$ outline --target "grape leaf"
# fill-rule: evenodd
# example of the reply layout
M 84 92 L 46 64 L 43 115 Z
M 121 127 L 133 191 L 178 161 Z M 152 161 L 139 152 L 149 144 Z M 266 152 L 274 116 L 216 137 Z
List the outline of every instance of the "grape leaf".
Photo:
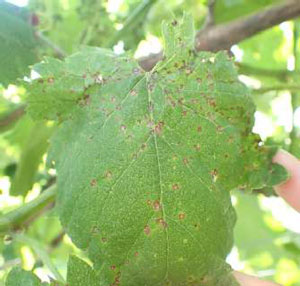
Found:
M 276 183 L 275 175 L 280 174 L 280 179 L 286 179 L 286 174 L 282 168 L 270 162 L 275 149 L 264 146 L 258 137 L 251 133 L 255 108 L 246 87 L 238 81 L 237 74 L 232 62 L 225 53 L 214 54 L 206 52 L 195 54 L 193 41 L 194 37 L 192 21 L 186 14 L 182 20 L 163 25 L 166 54 L 164 58 L 149 74 L 142 72 L 135 61 L 126 55 L 118 56 L 106 50 L 95 48 L 88 48 L 59 63 L 60 71 L 55 74 L 41 74 L 41 78 L 29 84 L 29 112 L 36 118 L 57 119 L 63 122 L 53 139 L 49 160 L 55 162 L 58 176 L 58 192 L 57 204 L 63 226 L 77 246 L 88 251 L 95 270 L 101 272 L 101 285 L 210 285 L 225 286 L 237 284 L 225 259 L 233 244 L 233 229 L 236 218 L 231 202 L 229 191 L 236 188 L 253 189 Z M 46 61 L 37 67 L 44 71 L 56 69 L 52 61 Z
M 42 284 L 41 282 L 32 272 L 23 270 L 19 267 L 14 267 L 10 272 L 6 280 L 6 286 L 41 286 Z
M 40 280 L 33 272 L 24 270 L 22 268 L 18 267 L 14 267 L 9 273 L 5 283 L 6 286 L 63 286 L 66 284 L 51 279 L 51 280 L 50 284 L 46 282 L 41 282 Z M 72 284 L 68 285 L 72 286 Z
M 0 0 L 0 38 L 1 42 L 0 47 L 0 82 L 4 85 L 15 82 L 16 79 L 25 75 L 29 72 L 28 66 L 36 62 L 37 60 L 35 50 L 37 45 L 34 36 L 32 26 L 29 25 L 29 17 L 25 9 L 12 5 Z
M 68 263 L 67 280 L 69 286 L 81 286 L 83 285 L 96 286 L 100 285 L 100 281 L 91 266 L 90 266 L 85 262 L 75 256 L 71 256 Z

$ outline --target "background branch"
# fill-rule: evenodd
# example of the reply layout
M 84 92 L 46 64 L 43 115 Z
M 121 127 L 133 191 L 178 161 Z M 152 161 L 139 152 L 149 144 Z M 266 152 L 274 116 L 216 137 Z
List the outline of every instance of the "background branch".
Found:
M 54 54 L 59 58 L 64 58 L 67 54 L 63 49 L 54 43 L 48 38 L 41 33 L 42 32 L 37 31 L 35 34 L 35 35 L 44 45 L 49 47 L 49 48 L 53 50 Z
M 10 113 L 0 118 L 0 133 L 7 131 L 11 127 L 25 114 L 25 105 L 22 105 Z
M 240 42 L 267 29 L 286 21 L 300 16 L 300 0 L 289 0 L 283 4 L 270 7 L 249 16 L 243 17 L 226 24 L 222 23 L 223 24 L 205 27 L 197 33 L 195 41 L 195 49 L 198 51 L 203 50 L 215 52 L 221 50 L 228 50 L 231 46 Z M 157 62 L 162 59 L 162 53 L 151 55 L 149 57 L 140 59 L 139 64 L 140 62 L 141 67 L 148 71 L 152 69 Z
M 208 11 L 206 19 L 204 26 L 204 29 L 212 26 L 215 24 L 214 13 L 215 8 L 215 4 L 216 0 L 209 0 L 208 3 Z
M 56 196 L 56 185 L 49 188 L 43 192 L 37 198 L 26 204 L 12 211 L 5 214 L 0 217 L 0 234 L 4 234 L 13 231 L 17 230 L 25 226 L 34 219 L 35 219 L 48 207 L 53 204 Z
M 265 9 L 255 14 L 238 19 L 228 23 L 229 24 L 222 24 L 202 30 L 197 33 L 195 45 L 197 50 L 217 51 L 230 49 L 231 46 L 240 42 L 260 32 L 286 21 L 294 18 L 300 15 L 300 0 L 291 0 L 280 5 Z

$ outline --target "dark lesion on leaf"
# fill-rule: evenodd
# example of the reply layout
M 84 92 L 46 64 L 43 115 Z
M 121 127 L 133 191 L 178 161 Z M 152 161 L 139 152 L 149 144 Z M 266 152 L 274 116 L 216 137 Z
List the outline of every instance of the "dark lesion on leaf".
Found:
M 201 228 L 200 223 L 199 222 L 195 222 L 197 223 L 193 223 L 195 224 L 193 225 L 195 229 L 199 231 Z

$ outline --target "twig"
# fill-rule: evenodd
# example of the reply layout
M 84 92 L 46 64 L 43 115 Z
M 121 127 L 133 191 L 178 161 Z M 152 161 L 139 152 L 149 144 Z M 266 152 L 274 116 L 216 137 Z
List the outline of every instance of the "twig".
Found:
M 204 29 L 205 29 L 214 25 L 215 23 L 214 13 L 215 7 L 215 2 L 217 1 L 213 0 L 209 0 L 208 3 L 208 12 L 204 25 Z
M 44 44 L 52 49 L 57 57 L 59 58 L 63 58 L 66 57 L 67 53 L 60 47 L 54 43 L 48 38 L 41 33 L 42 32 L 37 31 L 35 34 L 38 39 Z
M 15 231 L 27 225 L 29 221 L 31 222 L 32 220 L 37 218 L 45 208 L 53 203 L 55 199 L 56 195 L 56 184 L 47 189 L 42 194 L 32 201 L 8 213 L 1 216 L 0 219 L 0 234 L 4 234 L 11 231 Z
M 296 109 L 299 107 L 300 99 L 300 91 L 296 92 L 291 93 L 291 103 L 293 115 L 292 117 L 293 119 L 292 129 L 290 133 L 291 144 L 290 145 L 289 151 L 293 154 L 297 156 L 300 156 L 300 149 L 299 144 L 300 142 L 299 129 L 295 126 L 294 122 Z M 299 70 L 298 69 L 300 65 L 300 60 L 298 56 L 298 50 L 297 52 L 298 47 L 299 37 L 300 27 L 298 23 L 294 22 L 294 28 L 293 33 L 294 35 L 293 52 L 295 60 L 295 70 Z
M 66 233 L 64 232 L 66 231 L 61 231 L 52 241 L 51 239 L 50 246 L 52 248 L 56 248 L 62 241 Z
M 0 133 L 6 131 L 16 123 L 25 113 L 25 105 L 22 105 L 10 113 L 0 119 Z
M 265 9 L 257 13 L 228 23 L 210 27 L 197 33 L 195 47 L 196 45 L 196 50 L 201 50 L 214 51 L 230 49 L 231 46 L 240 42 L 262 31 L 272 27 L 290 19 L 300 16 L 300 0 L 291 0 L 283 4 Z
M 148 12 L 152 6 L 158 0 L 144 0 L 143 2 L 138 5 L 128 17 L 125 22 L 122 29 L 116 32 L 116 33 L 109 42 L 108 41 L 107 47 L 111 47 L 116 44 L 117 44 L 124 34 L 125 33 L 129 31 L 132 32 L 136 27 L 139 22 L 143 16 L 148 13 Z
M 61 274 L 59 272 L 46 251 L 45 250 L 43 246 L 37 241 L 26 235 L 22 234 L 13 234 L 13 239 L 18 242 L 25 244 L 32 248 L 33 250 L 43 263 L 44 265 L 48 267 L 51 272 L 56 280 L 60 282 L 64 283 L 65 281 Z

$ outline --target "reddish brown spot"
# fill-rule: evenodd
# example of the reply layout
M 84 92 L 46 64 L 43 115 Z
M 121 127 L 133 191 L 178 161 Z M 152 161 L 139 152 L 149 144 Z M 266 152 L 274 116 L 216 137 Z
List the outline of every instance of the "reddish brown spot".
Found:
M 137 96 L 137 92 L 135 90 L 131 90 L 130 93 L 132 96 Z
M 173 190 L 178 190 L 179 189 L 179 185 L 177 184 L 173 184 L 172 187 Z
M 210 73 L 209 72 L 206 76 L 206 77 L 208 80 L 212 80 L 213 78 L 212 74 Z
M 221 133 L 224 129 L 225 128 L 221 126 L 217 126 L 217 132 Z
M 185 71 L 187 75 L 191 74 L 193 72 L 191 68 L 187 68 Z
M 186 116 L 188 112 L 185 110 L 183 112 L 182 110 L 182 115 L 185 117 Z
M 190 161 L 186 158 L 185 159 L 184 157 L 183 162 L 186 166 L 189 162 Z
M 107 242 L 107 238 L 103 237 L 102 236 L 101 240 L 104 244 L 105 243 Z
M 161 225 L 164 229 L 168 227 L 168 226 L 167 222 L 162 219 L 164 218 L 158 218 L 156 221 L 157 223 Z
M 200 151 L 201 147 L 200 148 L 200 144 L 196 144 L 198 145 L 194 145 L 194 147 L 196 151 Z
M 37 14 L 33 13 L 31 16 L 31 25 L 34 26 L 38 26 L 40 22 L 40 20 Z
M 211 174 L 213 180 L 215 183 L 218 177 L 218 170 L 217 169 L 213 169 L 210 174 Z
M 183 105 L 184 101 L 184 98 L 182 97 L 178 99 L 178 103 L 179 105 Z
M 97 180 L 96 179 L 93 179 L 90 181 L 90 185 L 93 187 L 97 185 Z
M 203 276 L 200 280 L 202 284 L 206 284 L 210 281 L 210 277 L 206 275 L 207 276 Z
M 230 136 L 227 141 L 229 143 L 233 143 L 234 139 L 232 136 Z
M 150 235 L 151 231 L 150 227 L 148 226 L 150 225 L 146 225 L 144 228 L 144 232 L 146 235 Z
M 185 219 L 185 213 L 180 213 L 178 216 L 179 220 L 181 220 Z
M 202 79 L 200 78 L 198 78 L 196 79 L 199 84 L 202 84 Z
M 47 78 L 49 79 L 47 80 L 49 84 L 53 84 L 54 82 L 54 78 L 53 77 L 49 77 L 51 78 Z
M 200 126 L 197 127 L 197 132 L 200 132 L 198 133 L 202 132 L 202 127 Z
M 141 145 L 141 149 L 144 150 L 146 149 L 147 145 L 148 144 L 144 143 Z
M 100 232 L 99 228 L 95 225 L 91 227 L 91 232 L 92 234 L 96 234 Z
M 87 77 L 86 74 L 83 74 L 82 77 L 84 79 Z
M 134 255 L 136 257 L 140 254 L 137 252 L 135 252 Z
M 111 271 L 112 269 L 114 271 L 116 268 L 115 264 L 114 266 L 113 264 L 111 267 Z
M 169 104 L 174 108 L 176 107 L 176 103 L 171 96 L 168 96 L 167 99 Z
M 213 107 L 216 107 L 216 101 L 213 99 L 209 99 L 208 104 Z
M 161 122 L 157 122 L 159 123 L 155 125 L 154 130 L 155 134 L 160 135 L 161 135 L 164 124 L 164 122 L 160 121 Z
M 102 75 L 98 74 L 96 74 L 93 76 L 94 78 L 95 83 L 102 84 L 104 80 L 103 79 Z
M 161 209 L 161 205 L 159 201 L 157 200 L 156 201 L 155 200 L 153 204 L 153 208 L 155 211 L 159 211 Z
M 84 94 L 82 100 L 80 101 L 80 105 L 81 105 L 85 106 L 90 104 L 90 95 L 88 94 Z
M 110 179 L 112 178 L 112 172 L 110 171 L 106 171 L 105 176 L 105 178 Z

